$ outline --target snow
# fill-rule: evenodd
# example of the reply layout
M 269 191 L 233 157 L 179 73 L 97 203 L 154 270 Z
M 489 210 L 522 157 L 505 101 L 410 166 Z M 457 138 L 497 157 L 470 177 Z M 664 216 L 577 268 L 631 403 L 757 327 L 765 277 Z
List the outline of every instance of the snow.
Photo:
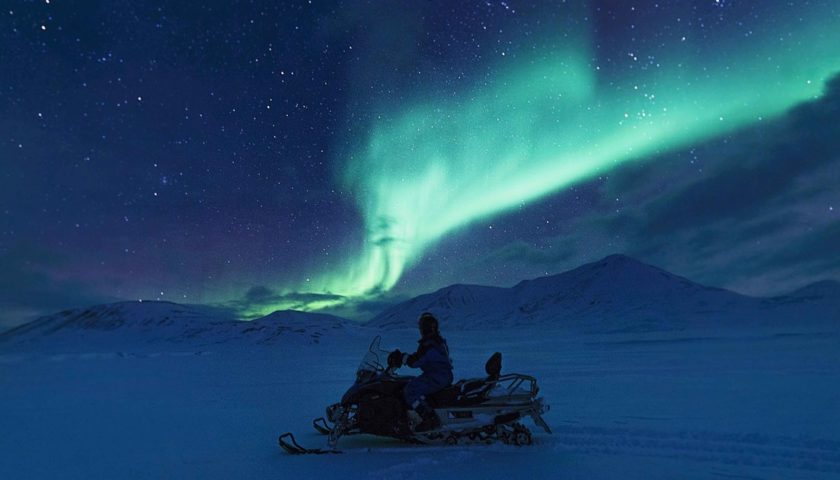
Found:
M 707 287 L 618 255 L 557 276 L 520 283 L 512 289 L 459 285 L 416 298 L 387 311 L 368 325 L 358 325 L 333 316 L 281 311 L 250 323 L 231 320 L 218 310 L 160 302 L 128 302 L 58 313 L 0 335 L 0 479 L 314 478 L 558 478 L 585 479 L 840 478 L 840 291 L 836 282 L 822 282 L 781 297 L 759 299 Z M 310 424 L 351 385 L 357 365 L 374 335 L 382 334 L 382 348 L 409 350 L 416 345 L 415 313 L 429 308 L 440 314 L 458 378 L 482 377 L 485 360 L 495 351 L 503 352 L 503 372 L 535 375 L 549 410 L 544 417 L 555 433 L 550 436 L 527 420 L 536 441 L 534 446 L 476 445 L 445 447 L 418 446 L 371 436 L 341 438 L 342 455 L 294 456 L 283 453 L 275 442 L 279 434 L 290 430 L 305 447 L 324 447 L 326 438 L 315 433 Z
M 278 434 L 289 430 L 306 446 L 323 446 L 324 438 L 314 433 L 309 423 L 347 389 L 370 339 L 348 334 L 345 342 L 314 344 L 297 337 L 273 344 L 230 343 L 201 346 L 160 342 L 126 350 L 65 353 L 18 352 L 0 353 L 0 422 L 5 433 L 0 439 L 0 478 L 314 478 L 520 478 L 524 475 L 559 478 L 715 478 L 733 476 L 760 478 L 840 478 L 840 335 L 835 331 L 818 334 L 754 330 L 715 332 L 588 334 L 554 332 L 548 335 L 514 330 L 480 335 L 454 331 L 447 334 L 459 377 L 480 377 L 485 359 L 496 349 L 504 353 L 503 371 L 534 374 L 551 409 L 545 417 L 555 432 L 552 436 L 531 425 L 536 444 L 530 447 L 491 446 L 423 447 L 368 436 L 343 438 L 343 455 L 295 457 L 282 453 L 275 443 Z M 383 348 L 411 347 L 414 331 L 391 331 L 383 339 Z

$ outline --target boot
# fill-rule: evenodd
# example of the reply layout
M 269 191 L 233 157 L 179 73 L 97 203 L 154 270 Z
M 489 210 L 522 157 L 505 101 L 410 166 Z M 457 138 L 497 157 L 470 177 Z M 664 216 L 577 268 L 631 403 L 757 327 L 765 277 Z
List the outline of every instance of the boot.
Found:
M 425 432 L 436 429 L 441 425 L 439 418 L 433 409 L 422 403 L 415 407 L 415 411 L 422 419 L 420 423 L 414 427 L 414 432 Z

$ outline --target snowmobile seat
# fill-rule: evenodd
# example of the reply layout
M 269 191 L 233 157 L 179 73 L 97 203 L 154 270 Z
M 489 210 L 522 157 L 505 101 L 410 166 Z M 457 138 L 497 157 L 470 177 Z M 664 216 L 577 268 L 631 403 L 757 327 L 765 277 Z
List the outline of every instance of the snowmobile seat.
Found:
M 500 352 L 495 352 L 488 360 L 485 365 L 485 371 L 488 376 L 488 380 L 497 380 L 500 376 L 502 365 L 502 356 Z
M 428 401 L 431 406 L 435 408 L 471 406 L 482 402 L 485 396 L 483 391 L 487 384 L 486 380 L 482 379 L 471 379 L 467 380 L 462 380 L 439 391 L 429 396 Z
M 460 394 L 460 389 L 458 385 L 458 383 L 448 386 L 430 395 L 427 399 L 428 403 L 433 407 L 441 407 L 453 405 L 457 400 Z
M 485 370 L 489 377 L 483 378 L 464 379 L 431 395 L 428 400 L 432 406 L 442 407 L 445 406 L 471 406 L 483 402 L 488 394 L 495 385 L 495 381 L 499 378 L 501 370 L 501 353 L 495 352 L 486 363 Z
M 485 400 L 487 395 L 495 385 L 495 382 L 488 379 L 469 379 L 461 380 L 456 383 L 441 390 L 429 396 L 428 400 L 431 406 L 439 408 L 444 407 L 459 407 L 472 406 L 480 403 Z

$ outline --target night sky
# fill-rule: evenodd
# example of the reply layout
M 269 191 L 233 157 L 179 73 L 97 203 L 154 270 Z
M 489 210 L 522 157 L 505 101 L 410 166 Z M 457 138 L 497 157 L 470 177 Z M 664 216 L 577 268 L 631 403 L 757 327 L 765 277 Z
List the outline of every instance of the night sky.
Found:
M 363 320 L 388 303 L 458 282 L 508 286 L 526 278 L 557 273 L 612 253 L 624 253 L 698 281 L 752 295 L 776 295 L 821 279 L 840 277 L 840 5 L 835 1 L 719 0 L 487 2 L 423 1 L 130 1 L 8 0 L 0 14 L 0 327 L 7 327 L 56 310 L 118 300 L 154 299 L 214 305 L 246 318 L 283 308 L 320 309 Z

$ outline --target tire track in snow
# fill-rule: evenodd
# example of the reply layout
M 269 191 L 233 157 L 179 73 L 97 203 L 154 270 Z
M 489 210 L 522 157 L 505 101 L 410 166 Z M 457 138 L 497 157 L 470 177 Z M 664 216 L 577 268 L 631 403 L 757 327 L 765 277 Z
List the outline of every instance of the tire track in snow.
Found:
M 555 428 L 555 435 L 549 441 L 555 451 L 586 453 L 634 455 L 683 459 L 729 465 L 780 468 L 831 473 L 840 473 L 840 441 L 779 436 L 750 433 L 722 433 L 698 431 L 663 431 L 648 429 L 578 426 L 567 426 Z

